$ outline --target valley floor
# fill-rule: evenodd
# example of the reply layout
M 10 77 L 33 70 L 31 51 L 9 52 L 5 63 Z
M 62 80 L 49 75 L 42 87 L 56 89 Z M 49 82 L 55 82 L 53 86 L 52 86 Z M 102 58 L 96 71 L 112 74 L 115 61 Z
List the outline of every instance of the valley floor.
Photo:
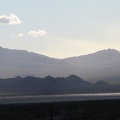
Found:
M 117 100 L 113 99 L 111 100 L 92 100 L 80 101 L 62 102 L 43 103 L 35 103 L 17 104 L 1 104 L 0 107 L 0 120 L 120 120 L 120 101 L 118 98 Z

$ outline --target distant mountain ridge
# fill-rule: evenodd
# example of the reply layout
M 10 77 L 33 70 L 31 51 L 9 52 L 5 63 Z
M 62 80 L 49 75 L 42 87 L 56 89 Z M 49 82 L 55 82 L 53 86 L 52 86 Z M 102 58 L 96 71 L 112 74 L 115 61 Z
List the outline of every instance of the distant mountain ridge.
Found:
M 0 79 L 0 94 L 1 96 L 8 95 L 44 95 L 61 94 L 72 94 L 89 93 L 105 93 L 120 92 L 120 85 L 110 84 L 104 81 L 98 81 L 98 82 L 93 84 L 93 83 L 86 81 L 79 77 L 75 75 L 71 75 L 67 77 L 57 77 L 55 78 L 51 76 L 47 76 L 43 78 L 36 77 L 30 76 L 28 76 L 24 78 L 18 76 L 14 78 L 2 79 Z
M 117 81 L 118 83 L 120 76 L 120 72 L 119 74 L 120 68 L 120 52 L 114 49 L 110 49 L 98 51 L 98 52 L 86 55 L 79 56 L 77 57 L 73 57 L 62 59 L 58 59 L 47 57 L 47 56 L 34 53 L 23 50 L 12 50 L 0 47 L 0 78 L 8 78 L 18 76 L 29 76 L 44 77 L 48 75 L 50 75 L 56 77 L 66 77 L 72 74 L 76 74 L 76 75 L 85 79 L 88 81 L 93 81 L 91 80 L 97 81 L 101 80 L 101 79 L 105 81 L 105 80 L 109 81 L 109 78 L 118 78 Z
M 103 81 L 102 80 L 97 82 L 93 85 L 96 86 L 107 86 L 111 84 L 107 83 L 109 82 Z
M 114 92 L 114 87 L 108 83 L 103 81 L 101 85 L 101 81 L 100 81 L 94 84 L 90 82 L 86 81 L 79 77 L 75 75 L 71 75 L 67 77 L 57 77 L 55 78 L 51 76 L 47 76 L 43 78 L 36 77 L 30 76 L 28 76 L 24 78 L 18 76 L 14 78 L 2 79 L 0 79 L 0 95 L 24 95 L 37 94 L 42 95 L 49 94 L 47 95 L 56 94 L 69 94 L 86 93 L 96 93 L 96 91 L 99 92 L 103 92 L 102 90 L 104 89 L 104 92 L 107 92 L 112 88 L 113 92 Z M 120 91 L 120 89 L 117 90 Z

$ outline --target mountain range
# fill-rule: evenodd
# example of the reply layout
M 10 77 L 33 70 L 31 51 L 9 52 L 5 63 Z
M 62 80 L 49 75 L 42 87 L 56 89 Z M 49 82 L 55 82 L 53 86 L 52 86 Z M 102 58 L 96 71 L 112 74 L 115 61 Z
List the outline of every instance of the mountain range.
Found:
M 114 49 L 111 49 L 103 50 L 93 53 L 76 57 L 71 57 L 63 59 L 58 59 L 47 57 L 47 56 L 23 50 L 13 50 L 5 48 L 0 47 L 0 78 L 7 78 L 19 76 L 23 77 L 30 76 L 40 77 L 44 77 L 49 75 L 55 77 L 66 77 L 72 74 L 74 74 L 88 81 L 97 81 L 101 80 L 113 82 L 117 81 L 118 83 L 120 80 L 120 52 Z
M 57 77 L 55 78 L 51 76 L 47 76 L 43 78 L 36 77 L 30 76 L 28 76 L 23 78 L 18 76 L 14 78 L 0 79 L 0 95 L 35 95 L 44 95 L 61 94 L 67 94 L 92 93 L 107 93 L 116 92 L 120 92 L 120 85 L 110 84 L 104 81 L 99 81 L 93 84 L 93 83 L 86 81 L 79 77 L 75 75 L 71 75 L 67 77 Z

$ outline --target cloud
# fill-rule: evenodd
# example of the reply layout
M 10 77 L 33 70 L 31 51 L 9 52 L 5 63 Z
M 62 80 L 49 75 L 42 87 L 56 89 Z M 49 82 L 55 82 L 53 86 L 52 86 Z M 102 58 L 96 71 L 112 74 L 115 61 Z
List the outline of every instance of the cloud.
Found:
M 19 37 L 24 37 L 24 34 L 23 33 L 19 33 L 18 36 Z
M 46 31 L 44 30 L 40 30 L 36 31 L 31 31 L 27 34 L 30 36 L 35 38 L 46 35 Z
M 20 24 L 22 22 L 16 15 L 12 13 L 13 14 L 8 15 L 10 16 L 2 15 L 0 17 L 0 24 L 11 24 L 9 25 Z

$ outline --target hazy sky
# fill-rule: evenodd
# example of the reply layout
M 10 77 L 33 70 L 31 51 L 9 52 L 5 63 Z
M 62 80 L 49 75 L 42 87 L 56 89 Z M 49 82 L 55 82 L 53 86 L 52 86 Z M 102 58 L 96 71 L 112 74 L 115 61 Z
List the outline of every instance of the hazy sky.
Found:
M 73 56 L 77 56 L 90 53 L 95 52 L 102 49 L 106 49 L 110 48 L 120 50 L 120 0 L 0 0 L 0 46 L 7 48 L 14 49 L 21 49 L 30 51 L 46 55 L 51 57 L 62 58 Z

